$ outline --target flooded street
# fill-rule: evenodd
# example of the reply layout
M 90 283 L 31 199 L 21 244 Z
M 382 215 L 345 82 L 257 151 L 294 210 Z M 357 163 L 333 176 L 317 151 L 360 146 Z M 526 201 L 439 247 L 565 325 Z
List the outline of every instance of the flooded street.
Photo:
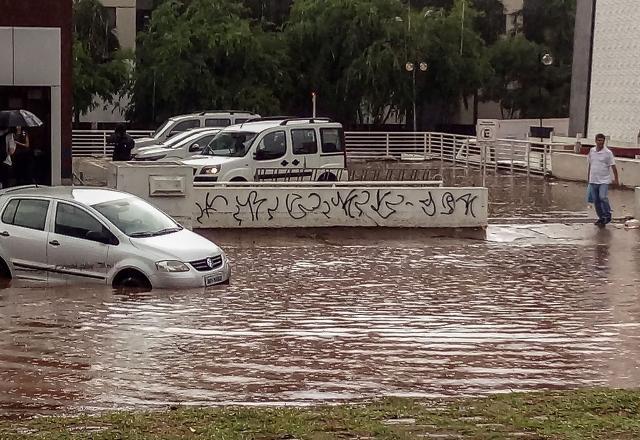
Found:
M 283 403 L 301 404 L 363 399 L 382 395 L 405 396 L 447 396 L 602 385 L 635 387 L 640 379 L 640 250 L 637 231 L 589 231 L 592 239 L 576 246 L 551 237 L 543 244 L 528 243 L 526 239 L 507 243 L 434 239 L 417 242 L 382 239 L 375 243 L 337 245 L 304 239 L 280 246 L 224 243 L 235 268 L 232 285 L 207 291 L 161 292 L 124 297 L 104 288 L 10 288 L 0 292 L 0 409 L 4 415 L 163 406 L 168 404 Z
M 159 291 L 138 295 L 119 295 L 106 288 L 31 286 L 18 282 L 0 291 L 0 415 L 58 414 L 109 409 L 163 407 L 167 405 L 288 404 L 353 401 L 384 396 L 434 397 L 593 386 L 634 387 L 640 382 L 640 231 L 611 227 L 601 231 L 589 224 L 562 224 L 563 218 L 588 218 L 579 184 L 554 184 L 511 177 L 492 176 L 492 225 L 485 240 L 430 238 L 415 232 L 341 231 L 269 233 L 241 231 L 207 234 L 226 250 L 233 264 L 232 284 L 205 291 Z M 510 217 L 525 219 L 556 216 L 562 221 L 555 225 L 510 223 Z M 630 198 L 628 191 L 612 196 L 624 201 Z

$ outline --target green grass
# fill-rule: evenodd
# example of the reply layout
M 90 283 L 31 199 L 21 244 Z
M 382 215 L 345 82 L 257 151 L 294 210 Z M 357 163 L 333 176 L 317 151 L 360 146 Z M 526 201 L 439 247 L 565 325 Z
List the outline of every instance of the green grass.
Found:
M 640 439 L 640 390 L 619 390 L 597 389 L 575 391 L 511 394 L 482 398 L 423 401 L 400 399 L 386 399 L 372 403 L 304 408 L 256 408 L 250 407 L 182 408 L 161 412 L 114 412 L 95 416 L 51 417 L 14 421 L 0 421 L 0 440 L 33 439 L 61 440 L 68 439 L 114 440 L 119 439 L 214 439 L 226 440 L 247 439 L 263 440 L 400 439 L 526 439 L 626 439 Z

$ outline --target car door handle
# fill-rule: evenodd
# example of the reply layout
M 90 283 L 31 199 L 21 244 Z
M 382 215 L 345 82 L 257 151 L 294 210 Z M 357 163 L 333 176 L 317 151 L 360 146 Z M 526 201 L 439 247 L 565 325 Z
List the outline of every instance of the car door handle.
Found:
M 4 237 L 8 237 L 11 235 L 6 231 L 2 231 L 4 232 L 0 232 L 0 236 Z
M 60 244 L 57 240 L 53 240 L 49 242 L 50 245 L 55 246 L 60 246 Z

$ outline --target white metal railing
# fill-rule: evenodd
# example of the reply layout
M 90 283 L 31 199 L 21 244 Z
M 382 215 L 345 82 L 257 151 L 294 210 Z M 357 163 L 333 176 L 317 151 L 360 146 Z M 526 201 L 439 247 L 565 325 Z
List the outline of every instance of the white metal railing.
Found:
M 107 139 L 114 131 L 98 130 L 73 130 L 72 135 L 72 153 L 74 157 L 103 156 L 110 156 L 113 151 L 113 147 L 107 144 Z M 152 135 L 153 131 L 127 131 L 134 139 Z
M 550 153 L 566 144 L 547 141 L 542 142 L 502 139 L 483 147 L 477 144 L 475 137 L 445 133 L 433 132 L 345 132 L 347 156 L 350 160 L 392 159 L 399 160 L 440 160 L 466 166 L 476 166 L 492 169 L 525 172 L 529 174 L 547 174 L 551 172 Z M 107 144 L 107 138 L 113 132 L 107 131 L 73 130 L 73 157 L 108 156 L 112 154 L 113 147 Z M 132 137 L 137 138 L 152 135 L 151 131 L 129 131 Z
M 525 172 L 529 174 L 549 174 L 551 170 L 550 152 L 564 148 L 565 143 L 555 143 L 548 141 L 500 139 L 485 146 L 477 145 L 475 137 L 435 132 L 402 133 L 394 132 L 347 132 L 345 135 L 348 158 L 353 160 L 364 159 L 430 160 L 440 160 L 467 166 L 476 166 L 492 169 Z

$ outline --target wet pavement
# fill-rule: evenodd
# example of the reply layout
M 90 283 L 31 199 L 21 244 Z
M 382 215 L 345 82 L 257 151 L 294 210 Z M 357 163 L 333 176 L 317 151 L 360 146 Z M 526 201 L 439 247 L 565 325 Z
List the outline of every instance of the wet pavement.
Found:
M 242 404 L 303 404 L 350 401 L 386 396 L 434 397 L 593 386 L 636 387 L 640 381 L 640 231 L 611 226 L 603 231 L 587 224 L 507 224 L 514 205 L 520 218 L 547 217 L 558 210 L 566 217 L 587 215 L 579 195 L 563 186 L 494 176 L 505 188 L 501 199 L 494 198 L 493 213 L 502 223 L 490 226 L 486 240 L 447 239 L 407 234 L 328 232 L 312 237 L 297 233 L 290 237 L 256 232 L 207 234 L 226 249 L 234 269 L 231 285 L 205 290 L 119 295 L 106 288 L 30 286 L 19 282 L 0 291 L 0 415 L 24 415 L 129 408 L 152 408 L 175 404 L 201 405 Z M 531 190 L 532 203 L 518 203 L 522 184 L 538 187 Z

